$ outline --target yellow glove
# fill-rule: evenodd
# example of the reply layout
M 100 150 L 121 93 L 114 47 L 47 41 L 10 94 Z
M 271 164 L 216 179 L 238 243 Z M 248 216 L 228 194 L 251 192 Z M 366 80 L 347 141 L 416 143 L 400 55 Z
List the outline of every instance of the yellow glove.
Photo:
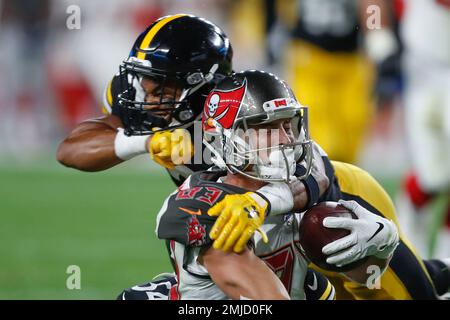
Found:
M 169 131 L 159 131 L 154 133 L 150 140 L 149 147 L 149 151 L 152 159 L 159 164 L 164 167 L 170 169 L 175 168 L 171 158 L 171 148 L 172 150 L 171 141 L 171 137 L 172 133 Z
M 159 131 L 154 133 L 150 140 L 149 147 L 149 151 L 152 159 L 162 166 L 169 169 L 173 169 L 175 165 L 186 163 L 190 160 L 193 154 L 193 147 L 190 134 L 186 129 L 177 129 L 173 131 Z M 158 130 L 157 128 L 153 130 Z
M 238 253 L 242 251 L 255 231 L 259 231 L 265 243 L 269 242 L 267 236 L 260 228 L 264 221 L 268 203 L 264 199 L 254 192 L 248 192 L 244 194 L 226 195 L 223 199 L 208 210 L 208 215 L 218 217 L 210 232 L 210 238 L 214 240 L 213 248 L 228 252 L 232 247 L 234 252 Z

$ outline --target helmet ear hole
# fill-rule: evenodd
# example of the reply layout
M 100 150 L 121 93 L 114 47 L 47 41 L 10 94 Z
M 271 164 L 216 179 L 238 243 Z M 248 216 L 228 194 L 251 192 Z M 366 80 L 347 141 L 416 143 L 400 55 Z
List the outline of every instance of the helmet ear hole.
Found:
M 175 109 L 173 113 L 173 116 L 178 122 L 183 123 L 189 122 L 194 120 L 195 116 L 194 112 L 193 111 L 188 105 L 183 105 L 185 106 L 181 106 Z

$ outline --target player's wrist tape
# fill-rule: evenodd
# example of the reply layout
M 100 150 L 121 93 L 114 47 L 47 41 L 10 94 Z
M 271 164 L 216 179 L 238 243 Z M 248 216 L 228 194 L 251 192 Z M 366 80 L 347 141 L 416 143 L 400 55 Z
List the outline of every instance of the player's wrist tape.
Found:
M 320 195 L 320 191 L 319 186 L 315 178 L 311 175 L 309 175 L 307 179 L 303 180 L 301 180 L 305 186 L 306 191 L 308 196 L 308 201 L 304 209 L 306 210 L 309 209 L 316 204 L 319 200 Z
M 308 201 L 304 209 L 305 210 L 309 209 L 313 206 L 319 201 L 320 195 L 320 191 L 318 183 L 312 174 L 311 174 L 305 179 L 299 180 L 304 184 L 308 197 Z M 306 171 L 306 169 L 302 166 L 297 166 L 296 171 L 296 176 L 303 176 Z
M 128 160 L 138 155 L 147 153 L 146 143 L 148 136 L 126 136 L 123 128 L 118 128 L 116 136 L 114 143 L 115 151 L 117 157 L 123 160 Z
M 284 214 L 292 210 L 294 203 L 294 199 L 291 191 L 287 183 L 283 182 L 272 182 L 257 190 L 257 193 L 267 199 L 269 206 L 267 211 L 267 215 L 273 215 Z

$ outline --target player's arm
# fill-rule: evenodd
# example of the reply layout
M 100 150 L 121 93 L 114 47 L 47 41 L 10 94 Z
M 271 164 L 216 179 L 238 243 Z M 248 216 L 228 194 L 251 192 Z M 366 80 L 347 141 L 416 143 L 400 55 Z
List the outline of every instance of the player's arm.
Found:
M 121 128 L 122 124 L 120 118 L 114 115 L 108 115 L 100 118 L 88 120 L 80 123 L 60 144 L 57 151 L 57 160 L 63 165 L 84 171 L 101 171 L 112 167 L 139 154 L 146 153 L 147 149 L 148 137 L 144 136 L 134 137 L 126 137 Z
M 391 104 L 399 89 L 401 74 L 401 50 L 398 38 L 393 27 L 395 18 L 392 1 L 382 0 L 361 0 L 359 6 L 360 25 L 364 35 L 363 41 L 365 52 L 374 64 L 376 68 L 375 92 L 378 100 L 378 104 Z
M 199 258 L 199 262 L 204 265 L 213 280 L 216 284 L 226 295 L 232 299 L 280 300 L 289 299 L 289 295 L 282 283 L 270 268 L 247 247 L 239 254 L 232 252 L 224 252 L 210 247 L 203 252 Z
M 376 266 L 380 272 L 378 276 L 381 277 L 384 272 L 388 266 L 390 261 L 391 257 L 385 258 L 378 258 L 374 256 L 370 256 L 364 263 L 353 269 L 344 273 L 345 276 L 351 280 L 362 285 L 367 285 L 369 278 L 372 278 L 374 274 L 373 269 Z
M 322 274 L 308 267 L 304 282 L 304 288 L 306 300 L 336 300 L 336 292 L 334 287 L 328 279 Z
M 226 251 L 232 249 L 236 252 L 241 252 L 253 234 L 263 223 L 266 216 L 271 215 L 283 214 L 289 212 L 293 209 L 297 211 L 302 211 L 307 209 L 317 203 L 320 197 L 329 188 L 330 182 L 328 175 L 333 175 L 332 170 L 327 172 L 325 164 L 328 159 L 325 153 L 316 145 L 314 145 L 313 154 L 313 163 L 311 175 L 303 180 L 296 180 L 288 184 L 284 182 L 269 183 L 255 192 L 251 192 L 241 195 L 229 195 L 212 207 L 207 213 L 212 216 L 219 216 L 209 236 L 214 240 L 214 248 Z M 268 239 L 262 231 L 261 233 L 265 242 Z M 297 165 L 297 171 L 301 170 L 303 167 Z M 304 171 L 299 174 L 303 175 Z
M 330 185 L 330 180 L 332 177 L 332 172 L 327 172 L 325 163 L 327 163 L 331 166 L 327 155 L 315 142 L 313 145 L 313 160 L 311 168 L 311 174 L 306 179 L 293 181 L 289 185 L 293 199 L 293 211 L 300 212 L 310 208 L 318 202 L 320 197 L 326 192 Z M 288 212 L 286 210 L 282 213 Z
M 149 152 L 152 159 L 159 164 L 167 168 L 173 168 L 175 164 L 180 164 L 193 153 L 190 135 L 186 130 L 178 129 L 171 131 L 159 131 L 152 135 L 142 136 L 126 136 L 123 129 L 124 125 L 119 115 L 121 114 L 119 105 L 116 98 L 120 92 L 120 78 L 116 75 L 109 83 L 105 90 L 103 100 L 104 112 L 109 114 L 100 118 L 88 120 L 81 123 L 60 143 L 57 153 L 57 160 L 64 165 L 84 171 L 99 171 L 107 169 L 141 154 Z
M 292 210 L 300 212 L 310 208 L 315 205 L 330 187 L 330 182 L 333 177 L 333 169 L 326 153 L 314 142 L 312 151 L 313 159 L 311 169 L 311 173 L 306 179 L 296 179 L 288 183 L 283 182 L 269 183 L 256 191 L 269 201 L 270 205 L 268 215 L 274 215 L 283 214 Z M 306 170 L 303 166 L 297 164 L 296 176 L 303 176 Z
M 197 261 L 205 267 L 212 279 L 223 292 L 233 299 L 289 299 L 289 295 L 281 282 L 269 267 L 246 246 L 243 252 L 239 254 L 214 249 L 211 245 L 212 241 L 207 235 L 216 220 L 205 214 L 211 205 L 203 201 L 197 201 L 198 197 L 203 197 L 202 191 L 198 191 L 196 198 L 186 198 L 190 191 L 190 178 L 188 178 L 183 185 L 167 198 L 157 216 L 156 234 L 159 239 L 173 240 L 186 246 L 195 247 L 202 247 Z M 196 185 L 194 190 L 199 190 Z M 219 184 L 215 187 L 220 188 Z
M 393 31 L 392 28 L 394 17 L 392 4 L 386 0 L 361 0 L 359 3 L 359 18 L 364 37 L 364 45 L 366 53 L 373 62 L 379 63 L 398 50 L 398 44 Z
M 80 122 L 76 127 L 60 144 L 57 151 L 57 160 L 63 165 L 84 171 L 99 171 L 108 169 L 139 154 L 146 153 L 148 142 L 146 136 L 127 137 L 122 128 L 124 127 L 122 119 L 120 117 L 120 110 L 117 97 L 121 90 L 120 79 L 117 74 L 109 82 L 104 91 L 103 96 L 103 112 L 105 116 Z
M 190 135 L 188 131 L 184 129 L 176 129 L 173 131 L 159 131 L 151 135 L 143 136 L 126 136 L 123 131 L 121 119 L 114 115 L 109 115 L 102 118 L 88 120 L 81 123 L 60 143 L 57 153 L 57 159 L 63 165 L 85 171 L 99 171 L 107 169 L 141 154 L 150 153 L 151 158 L 157 163 L 163 167 L 171 169 L 177 164 L 184 163 L 185 160 L 191 158 L 193 154 L 193 148 Z

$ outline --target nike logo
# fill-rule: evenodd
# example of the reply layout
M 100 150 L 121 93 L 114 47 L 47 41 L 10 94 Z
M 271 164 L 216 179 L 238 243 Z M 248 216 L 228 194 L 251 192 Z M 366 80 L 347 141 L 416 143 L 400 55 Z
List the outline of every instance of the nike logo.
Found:
M 379 225 L 378 229 L 375 232 L 366 242 L 368 242 L 372 239 L 384 228 L 384 224 L 383 224 L 379 222 L 375 222 Z
M 198 209 L 196 211 L 181 207 L 179 207 L 179 209 L 189 214 L 196 215 L 201 215 L 201 211 L 202 210 Z
M 314 280 L 313 279 L 313 284 L 311 285 L 308 284 L 308 287 L 313 291 L 317 290 L 318 286 L 318 284 L 317 279 L 315 274 L 313 274 Z

